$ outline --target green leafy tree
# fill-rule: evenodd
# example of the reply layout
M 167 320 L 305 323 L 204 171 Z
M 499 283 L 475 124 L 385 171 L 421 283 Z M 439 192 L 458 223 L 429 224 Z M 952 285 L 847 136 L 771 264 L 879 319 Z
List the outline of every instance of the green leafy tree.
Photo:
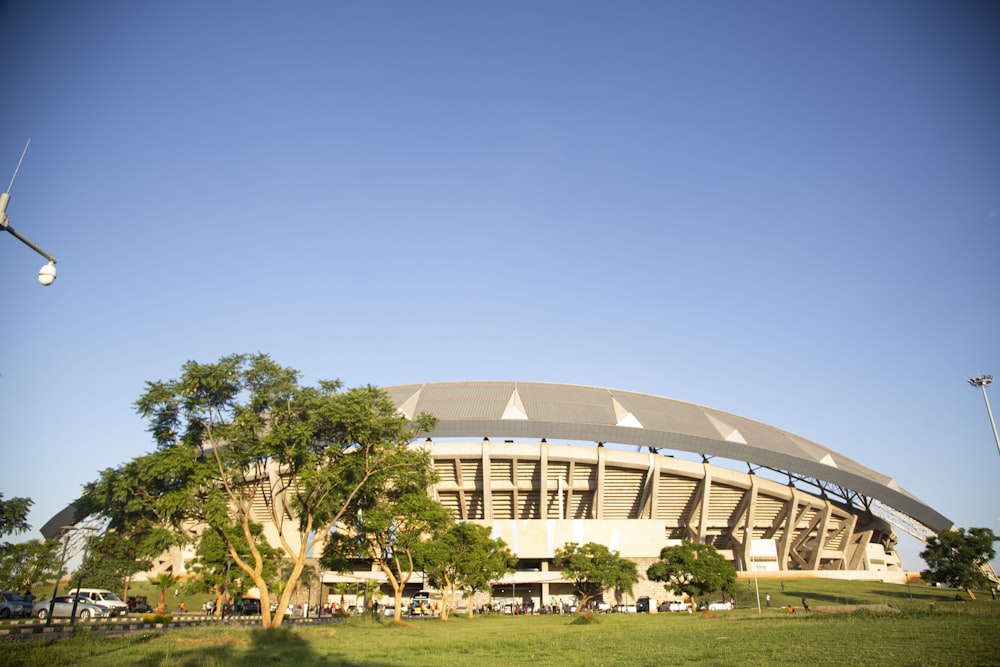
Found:
M 450 610 L 454 605 L 456 594 L 463 590 L 469 592 L 468 617 L 472 616 L 473 610 L 472 599 L 476 591 L 484 589 L 505 574 L 514 570 L 517 560 L 502 539 L 492 539 L 488 527 L 466 522 L 457 522 L 450 525 L 431 539 L 420 543 L 416 551 L 417 566 L 426 574 L 431 584 L 442 592 L 441 620 L 446 621 Z
M 634 562 L 622 557 L 601 544 L 590 542 L 581 546 L 572 541 L 554 553 L 553 566 L 561 570 L 564 577 L 573 582 L 578 598 L 578 613 L 582 613 L 590 600 L 601 595 L 607 588 L 615 588 L 630 593 L 638 579 L 637 568 Z
M 90 587 L 105 588 L 121 594 L 123 600 L 127 600 L 132 579 L 135 574 L 147 571 L 153 566 L 152 558 L 161 553 L 175 540 L 169 531 L 156 530 L 153 535 L 138 530 L 132 530 L 127 533 L 108 531 L 101 535 L 90 540 L 86 553 L 86 558 L 76 576 L 82 575 Z
M 357 510 L 358 501 L 388 487 L 395 476 L 423 462 L 427 455 L 408 447 L 417 430 L 431 431 L 435 420 L 423 414 L 412 422 L 401 415 L 385 392 L 370 386 L 342 392 L 339 381 L 320 381 L 316 387 L 299 386 L 297 370 L 279 366 L 265 354 L 228 356 L 211 365 L 188 361 L 177 379 L 147 383 L 145 392 L 136 403 L 137 412 L 147 420 L 158 449 L 113 470 L 103 471 L 101 479 L 87 486 L 80 504 L 88 511 L 109 517 L 113 525 L 135 519 L 148 526 L 168 526 L 190 541 L 192 526 L 204 526 L 221 536 L 232 560 L 261 592 L 262 624 L 265 629 L 279 627 L 309 553 L 340 522 Z M 292 564 L 280 593 L 276 614 L 271 617 L 268 581 L 263 573 L 268 559 L 255 544 L 252 525 L 257 512 L 267 512 L 266 522 L 275 528 L 270 537 Z M 231 535 L 233 525 L 241 532 L 248 554 Z
M 976 599 L 972 589 L 989 586 L 989 580 L 983 571 L 983 566 L 995 557 L 994 543 L 999 539 L 990 528 L 959 529 L 943 531 L 928 539 L 926 548 L 920 555 L 929 567 L 920 574 L 928 582 L 942 583 L 958 588 L 965 589 L 972 599 Z
M 402 607 L 402 592 L 415 570 L 415 554 L 418 544 L 424 539 L 453 521 L 447 510 L 428 496 L 427 489 L 434 479 L 428 456 L 421 463 L 396 476 L 391 484 L 380 489 L 375 489 L 362 500 L 356 513 L 347 518 L 327 544 L 320 562 L 331 570 L 343 571 L 349 559 L 360 557 L 370 559 L 385 575 L 394 592 L 394 623 L 401 623 Z
M 685 540 L 681 545 L 663 547 L 659 561 L 648 568 L 647 575 L 649 580 L 662 582 L 667 590 L 679 595 L 688 595 L 691 601 L 692 608 L 697 608 L 696 598 L 711 592 L 733 593 L 736 580 L 736 571 L 734 566 L 720 554 L 714 546 Z
M 0 493 L 0 537 L 30 531 L 30 525 L 27 520 L 28 513 L 33 502 L 30 498 L 16 497 L 6 500 L 2 499 L 4 494 Z M 0 551 L 9 545 L 0 541 Z
M 0 589 L 14 591 L 34 590 L 40 583 L 53 581 L 59 569 L 61 543 L 57 540 L 42 540 L 36 539 L 10 545 L 0 551 Z

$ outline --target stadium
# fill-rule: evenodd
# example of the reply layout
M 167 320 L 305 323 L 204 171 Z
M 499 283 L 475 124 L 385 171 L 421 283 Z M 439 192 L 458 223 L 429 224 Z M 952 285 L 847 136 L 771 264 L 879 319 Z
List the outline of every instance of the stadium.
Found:
M 423 433 L 413 446 L 430 450 L 438 478 L 430 493 L 460 520 L 481 523 L 506 542 L 518 559 L 518 570 L 494 587 L 493 596 L 546 606 L 572 597 L 572 587 L 551 565 L 554 552 L 568 542 L 598 542 L 636 562 L 641 578 L 633 594 L 664 598 L 663 585 L 646 581 L 644 574 L 664 546 L 687 540 L 713 544 L 740 572 L 763 576 L 819 576 L 900 581 L 905 577 L 896 548 L 898 528 L 920 539 L 951 527 L 952 522 L 900 487 L 896 481 L 828 448 L 775 427 L 707 407 L 639 393 L 604 388 L 529 382 L 445 382 L 385 387 L 385 391 L 408 419 L 425 412 L 439 419 L 433 433 Z M 323 585 L 381 578 L 382 574 L 360 562 L 355 573 L 322 572 Z M 181 573 L 188 554 L 174 553 L 157 566 Z M 408 593 L 424 587 L 417 573 Z M 56 517 L 49 526 L 62 525 Z

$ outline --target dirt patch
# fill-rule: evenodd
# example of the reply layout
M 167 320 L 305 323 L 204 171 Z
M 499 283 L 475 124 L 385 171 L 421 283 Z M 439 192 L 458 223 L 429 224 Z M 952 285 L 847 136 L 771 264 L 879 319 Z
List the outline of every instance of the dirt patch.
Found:
M 887 604 L 865 604 L 861 605 L 842 605 L 820 606 L 814 606 L 810 607 L 811 611 L 830 613 L 850 613 L 858 610 L 863 609 L 875 612 L 898 612 L 900 609 Z

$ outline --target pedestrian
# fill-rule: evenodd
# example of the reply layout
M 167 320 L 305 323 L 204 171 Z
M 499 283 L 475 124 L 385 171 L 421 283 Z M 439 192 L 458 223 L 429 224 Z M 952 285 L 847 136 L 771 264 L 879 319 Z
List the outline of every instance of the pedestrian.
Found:
M 780 581 L 781 590 L 784 591 L 785 589 L 785 585 L 783 580 Z
M 807 600 L 804 596 L 801 600 L 803 608 L 805 611 L 809 611 L 809 608 Z
M 768 594 L 766 594 L 765 599 L 766 607 L 769 608 L 771 607 L 771 596 Z
M 30 589 L 26 589 L 25 594 L 24 592 L 23 598 L 26 602 L 30 604 L 34 601 L 35 597 L 32 593 Z

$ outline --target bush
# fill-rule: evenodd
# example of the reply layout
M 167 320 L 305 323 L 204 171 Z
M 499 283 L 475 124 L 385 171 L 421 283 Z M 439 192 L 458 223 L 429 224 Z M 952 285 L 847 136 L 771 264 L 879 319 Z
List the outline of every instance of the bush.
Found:
M 570 623 L 573 625 L 586 625 L 599 623 L 600 621 L 598 614 L 591 610 L 589 610 L 576 614 L 576 618 Z
M 157 614 L 153 613 L 151 614 L 143 614 L 141 619 L 144 624 L 167 624 L 172 623 L 172 615 L 168 614 Z

